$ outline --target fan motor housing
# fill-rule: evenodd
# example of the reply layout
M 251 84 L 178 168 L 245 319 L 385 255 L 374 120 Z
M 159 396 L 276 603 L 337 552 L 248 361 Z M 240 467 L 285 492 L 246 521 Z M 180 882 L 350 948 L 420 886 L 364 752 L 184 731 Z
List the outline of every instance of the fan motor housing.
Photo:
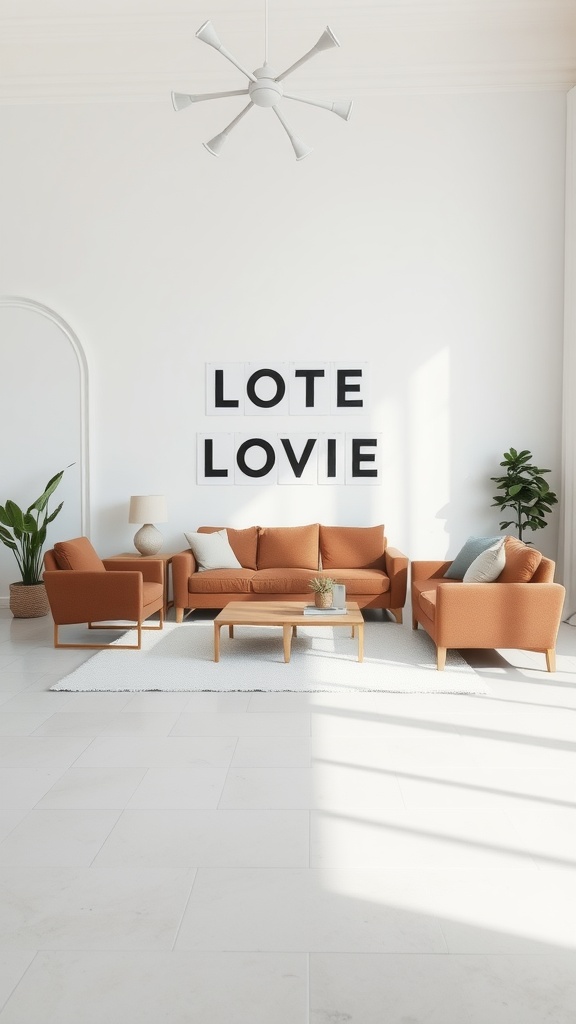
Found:
M 273 107 L 277 105 L 283 96 L 283 90 L 281 84 L 275 81 L 275 74 L 270 67 L 266 66 L 253 71 L 257 81 L 255 82 L 250 82 L 248 91 L 251 99 L 254 104 L 261 107 Z

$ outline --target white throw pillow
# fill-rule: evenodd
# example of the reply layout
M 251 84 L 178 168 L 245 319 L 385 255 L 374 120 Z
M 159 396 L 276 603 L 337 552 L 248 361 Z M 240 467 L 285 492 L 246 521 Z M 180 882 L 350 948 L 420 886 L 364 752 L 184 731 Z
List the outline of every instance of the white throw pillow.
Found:
M 463 579 L 464 583 L 474 582 L 478 583 L 495 581 L 504 569 L 506 560 L 505 549 L 505 536 L 497 542 L 477 556 L 465 573 Z
M 199 571 L 223 568 L 242 568 L 241 564 L 236 557 L 228 541 L 227 530 L 210 533 L 185 533 L 186 539 L 195 557 Z

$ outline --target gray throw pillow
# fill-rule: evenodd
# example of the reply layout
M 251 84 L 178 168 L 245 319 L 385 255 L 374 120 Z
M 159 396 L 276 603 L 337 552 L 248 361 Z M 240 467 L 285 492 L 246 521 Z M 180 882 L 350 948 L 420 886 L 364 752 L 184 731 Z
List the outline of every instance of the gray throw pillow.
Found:
M 444 574 L 444 578 L 462 580 L 466 572 L 474 560 L 483 552 L 502 539 L 502 535 L 485 537 L 470 536 L 459 552 L 455 557 L 451 565 Z

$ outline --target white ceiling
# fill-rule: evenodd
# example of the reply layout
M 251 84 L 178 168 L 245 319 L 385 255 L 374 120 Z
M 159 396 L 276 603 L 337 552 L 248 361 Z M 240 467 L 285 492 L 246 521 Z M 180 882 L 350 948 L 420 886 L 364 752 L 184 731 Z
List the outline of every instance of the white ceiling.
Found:
M 299 58 L 329 24 L 341 42 L 341 49 L 323 52 L 294 75 L 294 87 L 312 89 L 319 95 L 354 96 L 399 91 L 421 91 L 549 89 L 566 91 L 576 84 L 576 0 L 316 0 L 269 0 L 269 62 L 279 72 Z M 205 91 L 242 87 L 245 81 L 237 70 L 212 49 L 195 39 L 196 29 L 209 17 L 226 47 L 251 71 L 264 61 L 264 0 L 0 0 L 0 103 L 76 102 L 113 100 L 164 101 L 170 90 Z

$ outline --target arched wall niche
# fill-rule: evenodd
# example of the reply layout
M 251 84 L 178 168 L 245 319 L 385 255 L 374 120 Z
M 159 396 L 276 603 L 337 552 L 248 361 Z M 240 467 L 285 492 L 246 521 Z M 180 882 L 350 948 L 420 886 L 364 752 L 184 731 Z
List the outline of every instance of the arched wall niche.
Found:
M 52 510 L 63 500 L 65 506 L 49 528 L 47 544 L 66 537 L 90 533 L 89 470 L 89 376 L 86 355 L 80 340 L 67 322 L 54 310 L 34 300 L 20 296 L 0 295 L 0 384 L 1 434 L 0 457 L 1 505 L 9 498 L 26 507 L 38 497 L 49 478 L 70 464 L 50 504 Z M 13 552 L 0 544 L 0 606 L 8 606 L 9 584 L 19 578 Z

